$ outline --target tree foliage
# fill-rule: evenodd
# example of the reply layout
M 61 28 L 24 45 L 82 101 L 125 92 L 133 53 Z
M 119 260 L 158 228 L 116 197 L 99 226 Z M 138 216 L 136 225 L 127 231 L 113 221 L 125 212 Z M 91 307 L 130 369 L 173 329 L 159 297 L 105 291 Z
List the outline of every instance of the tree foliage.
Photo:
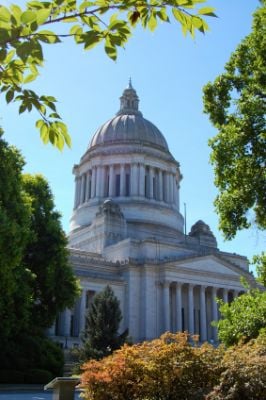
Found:
M 224 303 L 219 299 L 220 307 L 221 319 L 215 324 L 218 329 L 218 334 L 219 340 L 227 346 L 237 344 L 241 341 L 246 342 L 259 336 L 260 330 L 266 327 L 266 291 L 261 292 L 259 289 L 253 289 L 234 299 L 234 301 L 230 303 Z
M 15 330 L 20 331 L 27 323 L 28 317 L 30 292 L 27 283 L 30 279 L 30 274 L 20 264 L 30 232 L 30 200 L 23 191 L 22 186 L 22 177 L 21 173 L 24 163 L 23 159 L 17 149 L 9 145 L 2 139 L 2 130 L 0 133 L 0 294 L 0 307 L 1 325 L 0 334 L 1 346 L 5 346 L 6 339 Z M 20 286 L 20 282 L 25 282 L 25 287 Z
M 81 376 L 81 386 L 84 390 L 84 398 L 88 400 L 122 400 L 127 399 L 144 400 L 174 400 L 179 399 L 190 400 L 201 400 L 205 399 L 212 400 L 261 400 L 266 398 L 266 338 L 264 330 L 259 337 L 250 341 L 246 344 L 241 344 L 231 347 L 227 350 L 223 347 L 216 348 L 207 343 L 201 346 L 185 333 L 170 334 L 166 333 L 159 338 L 149 342 L 145 342 L 131 346 L 126 345 L 109 356 L 99 361 L 92 360 L 83 365 L 84 372 Z
M 124 332 L 121 336 L 118 331 L 122 317 L 119 302 L 110 286 L 106 286 L 104 290 L 96 294 L 88 310 L 86 318 L 86 328 L 84 333 L 83 346 L 81 352 L 81 357 L 83 361 L 92 358 L 99 359 L 111 353 L 123 345 L 127 336 L 127 332 Z
M 39 95 L 30 89 L 26 88 L 28 84 L 36 79 L 44 62 L 44 45 L 54 45 L 66 38 L 73 38 L 76 44 L 81 45 L 86 51 L 101 43 L 104 45 L 105 52 L 111 59 L 115 60 L 117 56 L 117 49 L 124 46 L 132 34 L 133 29 L 138 25 L 153 31 L 159 23 L 170 22 L 171 17 L 180 24 L 184 34 L 189 33 L 193 38 L 196 30 L 204 33 L 209 29 L 205 20 L 205 16 L 215 16 L 213 7 L 201 6 L 207 0 L 169 0 L 163 1 L 155 0 L 151 1 L 147 0 L 99 0 L 89 1 L 63 0 L 43 1 L 31 0 L 24 9 L 15 4 L 8 7 L 0 5 L 0 91 L 5 94 L 7 104 L 13 101 L 19 102 L 19 113 L 36 110 L 41 118 L 37 120 L 36 125 L 44 143 L 51 143 L 61 149 L 66 144 L 71 146 L 71 140 L 66 126 L 61 119 L 56 107 L 56 99 L 49 95 Z
M 67 242 L 60 224 L 60 216 L 54 209 L 54 204 L 49 186 L 43 177 L 39 176 L 21 175 L 24 161 L 19 151 L 5 142 L 0 135 L 0 294 L 0 317 L 1 321 L 0 338 L 0 357 L 1 361 L 0 370 L 4 369 L 3 376 L 8 376 L 8 371 L 15 370 L 19 373 L 34 368 L 48 369 L 54 374 L 62 374 L 63 357 L 62 351 L 44 336 L 44 330 L 52 324 L 58 312 L 72 305 L 78 292 L 78 286 L 68 262 L 68 254 L 65 248 Z
M 105 400 L 144 399 L 151 400 L 202 399 L 219 380 L 220 370 L 220 363 L 223 353 L 223 349 L 216 349 L 207 343 L 198 348 L 196 341 L 193 347 L 189 341 L 189 336 L 185 333 L 172 334 L 166 333 L 159 338 L 149 342 L 145 342 L 131 346 L 126 345 L 121 349 L 100 361 L 91 360 L 83 366 L 84 372 L 81 377 L 81 385 L 84 389 L 85 400 Z
M 265 288 L 266 286 L 266 252 L 263 252 L 259 255 L 254 256 L 252 261 L 256 268 L 257 276 L 257 281 L 263 285 Z
M 266 398 L 266 335 L 264 330 L 256 340 L 252 340 L 246 344 L 233 347 L 227 350 L 221 364 L 223 371 L 220 377 L 220 382 L 206 398 L 206 400 L 230 400 L 234 399 L 249 400 L 261 400 Z
M 54 321 L 58 313 L 68 307 L 72 307 L 78 294 L 78 286 L 71 267 L 68 260 L 69 254 L 67 248 L 67 240 L 60 221 L 61 216 L 55 209 L 52 193 L 47 182 L 43 176 L 27 174 L 23 176 L 23 188 L 31 200 L 31 209 L 30 230 L 31 234 L 24 252 L 24 256 L 22 260 L 23 265 L 30 271 L 33 277 L 32 282 L 32 314 L 31 321 L 32 325 L 44 329 L 50 327 Z
M 225 66 L 224 73 L 217 77 L 213 83 L 208 83 L 204 89 L 204 102 L 205 112 L 209 114 L 210 120 L 218 130 L 218 134 L 208 142 L 212 149 L 211 160 L 215 170 L 215 183 L 219 191 L 218 195 L 215 201 L 215 206 L 220 218 L 220 228 L 227 239 L 233 238 L 238 230 L 247 228 L 255 223 L 259 229 L 266 229 L 266 167 L 265 163 L 266 157 L 265 104 L 266 72 L 266 1 L 262 0 L 261 5 L 254 14 L 252 31 L 240 44 L 232 54 L 229 61 Z

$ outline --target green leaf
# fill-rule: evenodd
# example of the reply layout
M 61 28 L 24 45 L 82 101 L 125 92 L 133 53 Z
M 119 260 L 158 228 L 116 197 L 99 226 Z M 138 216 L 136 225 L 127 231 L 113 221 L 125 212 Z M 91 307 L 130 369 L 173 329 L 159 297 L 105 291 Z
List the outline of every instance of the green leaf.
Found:
M 0 28 L 0 42 L 4 44 L 3 45 L 9 41 L 10 40 L 11 32 L 10 30 L 4 28 Z
M 184 14 L 179 10 L 174 8 L 173 7 L 172 12 L 176 20 L 183 26 L 183 25 L 185 22 Z
M 22 11 L 20 7 L 17 5 L 12 4 L 10 7 L 10 9 L 12 13 L 12 15 L 15 19 L 18 25 L 20 23 L 20 19 Z M 1 14 L 1 10 L 0 12 Z
M 36 74 L 29 74 L 29 75 L 25 77 L 23 82 L 26 83 L 27 83 L 31 82 L 35 80 L 37 76 Z
M 116 48 L 111 42 L 107 36 L 105 43 L 105 51 L 108 56 L 113 60 L 115 61 L 117 57 L 117 52 Z
M 210 7 L 204 7 L 200 9 L 199 8 L 198 13 L 199 15 L 203 15 L 216 17 L 218 16 L 214 13 L 215 9 L 216 8 Z
M 21 22 L 24 24 L 28 24 L 34 21 L 36 21 L 37 17 L 37 16 L 36 12 L 29 10 L 24 12 L 23 12 L 21 16 Z
M 39 26 L 40 25 L 44 24 L 48 19 L 51 13 L 51 12 L 50 8 L 43 8 L 37 11 L 36 12 L 36 16 L 37 16 L 36 20 Z
M 46 144 L 47 144 L 49 140 L 49 130 L 47 124 L 43 122 L 43 124 L 42 124 L 39 122 L 40 120 L 38 122 L 38 127 L 40 127 L 40 134 L 41 138 L 45 145 Z
M 16 52 L 19 58 L 24 62 L 26 62 L 28 58 L 32 55 L 34 48 L 34 42 L 28 41 L 24 41 L 26 42 L 21 42 L 18 46 L 16 50 Z
M 149 19 L 148 18 L 148 22 L 147 25 L 150 30 L 153 31 L 155 30 L 157 26 L 157 22 L 156 18 L 153 13 L 152 13 Z
M 169 22 L 169 18 L 165 9 L 166 8 L 163 8 L 157 12 L 158 17 L 163 21 L 168 22 Z
M 60 115 L 58 113 L 54 112 L 55 113 L 51 113 L 49 116 L 49 118 L 52 118 L 61 119 Z
M 37 120 L 35 124 L 35 125 L 38 129 L 42 129 L 41 128 L 44 123 L 45 122 L 41 119 L 39 120 Z
M 111 22 L 109 26 L 108 27 L 109 30 L 120 30 L 118 29 L 123 27 L 126 26 L 126 22 L 122 20 L 116 20 L 112 22 Z
M 3 6 L 0 6 L 0 21 L 5 22 L 10 22 L 11 14 L 9 10 L 7 10 L 9 9 Z
M 4 61 L 5 61 L 6 64 L 9 64 L 13 58 L 15 54 L 15 50 L 12 50 L 9 52 L 8 53 Z
M 98 33 L 98 32 L 93 31 L 89 31 L 85 33 L 84 34 L 84 49 L 87 50 L 88 50 L 94 47 L 101 39 L 101 38 Z
M 19 114 L 23 113 L 23 111 L 24 113 L 27 107 L 24 103 L 22 103 L 19 108 Z
M 0 60 L 2 63 L 5 59 L 7 54 L 7 50 L 5 48 L 1 48 L 0 51 Z
M 59 43 L 60 41 L 59 37 L 53 32 L 48 30 L 42 30 L 38 32 L 38 38 L 42 41 L 46 43 L 50 43 L 51 44 L 55 43 Z
M 10 89 L 6 94 L 6 102 L 9 103 L 13 100 L 14 96 L 14 90 Z

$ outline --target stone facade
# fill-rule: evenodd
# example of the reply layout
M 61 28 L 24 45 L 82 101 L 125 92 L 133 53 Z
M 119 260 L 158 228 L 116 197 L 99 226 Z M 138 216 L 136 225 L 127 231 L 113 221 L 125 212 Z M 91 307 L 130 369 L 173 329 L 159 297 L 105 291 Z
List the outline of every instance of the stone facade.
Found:
M 107 284 L 111 285 L 120 303 L 123 319 L 121 325 L 121 331 L 128 327 L 130 336 L 136 342 L 157 337 L 165 331 L 173 331 L 185 330 L 194 334 L 199 334 L 201 341 L 217 341 L 216 329 L 211 326 L 211 321 L 218 318 L 216 298 L 221 298 L 225 301 L 230 301 L 244 291 L 239 279 L 243 275 L 253 286 L 254 280 L 248 269 L 248 263 L 246 257 L 220 251 L 217 247 L 216 239 L 207 224 L 202 221 L 195 222 L 187 236 L 184 232 L 184 220 L 179 208 L 179 190 L 182 177 L 178 163 L 169 151 L 165 138 L 153 124 L 144 118 L 138 109 L 139 99 L 130 82 L 128 88 L 122 93 L 120 109 L 116 116 L 104 124 L 96 131 L 86 152 L 73 170 L 76 184 L 74 206 L 69 237 L 70 258 L 75 272 L 81 283 L 82 295 L 72 310 L 65 310 L 58 318 L 55 325 L 49 330 L 49 335 L 64 345 L 71 346 L 79 345 L 82 332 L 85 327 L 85 314 L 95 293 L 103 289 Z

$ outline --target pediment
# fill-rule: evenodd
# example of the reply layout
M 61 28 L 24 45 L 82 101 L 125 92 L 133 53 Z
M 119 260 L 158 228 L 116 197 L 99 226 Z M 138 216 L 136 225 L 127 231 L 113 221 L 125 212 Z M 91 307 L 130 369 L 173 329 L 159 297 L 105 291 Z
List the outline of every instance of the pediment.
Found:
M 213 274 L 213 273 L 225 275 L 230 275 L 235 277 L 248 273 L 238 267 L 225 260 L 223 260 L 218 257 L 214 255 L 209 255 L 211 256 L 207 256 L 183 260 L 178 263 L 182 268 L 196 271 L 200 272 L 209 273 Z

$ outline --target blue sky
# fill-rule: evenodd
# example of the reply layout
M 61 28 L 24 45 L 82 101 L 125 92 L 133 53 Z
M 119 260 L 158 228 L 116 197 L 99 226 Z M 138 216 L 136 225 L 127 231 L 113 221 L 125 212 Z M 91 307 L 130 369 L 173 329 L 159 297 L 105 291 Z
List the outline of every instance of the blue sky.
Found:
M 197 34 L 194 40 L 184 37 L 178 24 L 163 24 L 153 33 L 138 29 L 124 49 L 119 50 L 118 60 L 114 62 L 107 58 L 101 46 L 87 52 L 67 39 L 63 44 L 45 47 L 44 51 L 46 62 L 39 79 L 30 86 L 39 93 L 53 95 L 58 99 L 58 109 L 64 120 L 68 125 L 73 141 L 72 149 L 65 149 L 62 153 L 51 147 L 42 144 L 34 125 L 37 115 L 33 113 L 19 116 L 16 103 L 6 106 L 0 98 L 0 124 L 5 132 L 5 138 L 21 150 L 27 162 L 25 172 L 43 174 L 48 180 L 53 192 L 57 209 L 62 213 L 63 228 L 67 231 L 73 206 L 74 188 L 72 169 L 85 151 L 93 134 L 99 126 L 114 115 L 119 110 L 119 98 L 130 77 L 140 99 L 140 109 L 145 117 L 156 125 L 165 136 L 171 152 L 180 163 L 183 180 L 181 184 L 181 212 L 183 212 L 183 202 L 187 204 L 187 231 L 199 218 L 208 223 L 216 236 L 220 250 L 233 252 L 251 257 L 265 248 L 266 237 L 254 228 L 244 232 L 239 232 L 236 238 L 229 242 L 224 242 L 221 234 L 218 230 L 218 219 L 213 208 L 213 201 L 217 192 L 213 182 L 213 171 L 209 161 L 210 150 L 206 141 L 217 133 L 203 113 L 202 94 L 202 87 L 223 71 L 223 67 L 232 52 L 244 36 L 250 32 L 253 12 L 260 2 L 256 0 L 210 0 L 208 4 L 215 7 L 218 18 L 209 18 L 210 32 L 205 35 Z

